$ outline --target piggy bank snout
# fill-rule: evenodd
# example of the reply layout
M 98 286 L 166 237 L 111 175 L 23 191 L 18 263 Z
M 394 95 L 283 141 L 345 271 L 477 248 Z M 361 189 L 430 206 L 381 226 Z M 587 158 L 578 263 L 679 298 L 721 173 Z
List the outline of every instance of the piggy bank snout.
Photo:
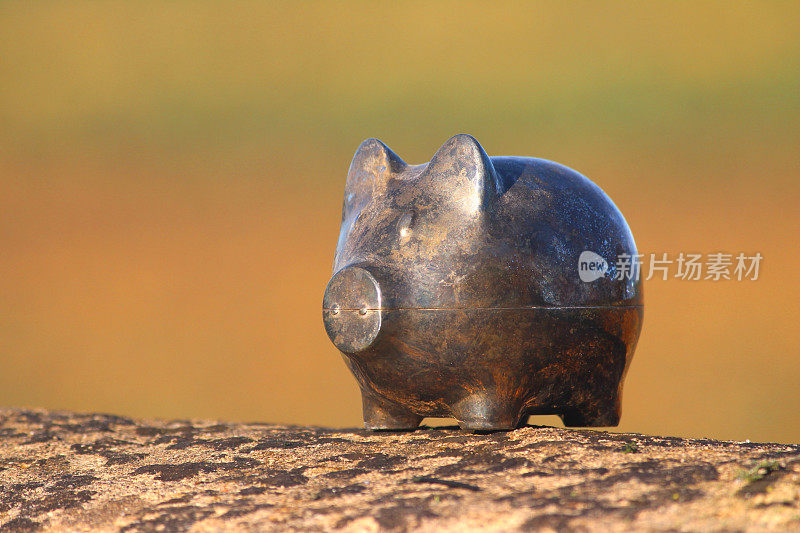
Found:
M 374 275 L 367 269 L 356 266 L 349 266 L 335 273 L 327 285 L 323 300 L 323 319 L 328 336 L 337 348 L 344 353 L 354 354 L 365 350 L 373 344 L 381 329 L 381 288 Z

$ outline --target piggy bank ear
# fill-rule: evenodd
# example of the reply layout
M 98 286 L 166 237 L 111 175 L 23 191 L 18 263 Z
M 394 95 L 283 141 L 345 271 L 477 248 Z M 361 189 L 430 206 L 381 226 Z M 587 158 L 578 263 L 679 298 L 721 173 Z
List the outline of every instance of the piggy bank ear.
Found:
M 488 156 L 476 139 L 469 135 L 459 134 L 446 141 L 434 155 L 421 177 L 427 190 L 432 194 L 440 196 L 444 201 L 454 203 L 469 214 L 475 214 L 489 209 L 496 198 L 503 193 L 505 188 Z
M 344 209 L 343 217 L 362 206 L 372 198 L 380 193 L 389 177 L 402 171 L 407 165 L 397 155 L 378 139 L 371 138 L 362 142 L 352 160 L 348 173 L 345 189 Z

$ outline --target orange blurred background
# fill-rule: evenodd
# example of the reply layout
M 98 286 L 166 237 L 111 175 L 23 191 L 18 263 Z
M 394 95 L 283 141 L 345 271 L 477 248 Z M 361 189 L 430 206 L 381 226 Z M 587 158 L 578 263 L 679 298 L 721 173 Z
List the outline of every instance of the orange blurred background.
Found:
M 621 431 L 786 442 L 800 442 L 800 43 L 800 8 L 794 3 L 666 3 L 538 3 L 527 8 L 501 3 L 265 3 L 161 2 L 45 3 L 0 3 L 0 405 L 44 407 L 162 417 L 202 417 L 341 426 L 361 424 L 359 390 L 322 329 L 320 306 L 338 233 L 342 192 L 349 161 L 362 138 L 379 137 L 409 163 L 424 163 L 453 133 L 471 132 L 491 155 L 537 156 L 561 162 L 589 176 L 612 197 L 628 219 L 641 253 L 760 253 L 764 256 L 758 281 L 647 281 L 645 327 L 626 382 Z M 533 423 L 558 424 L 556 417 L 536 417 Z

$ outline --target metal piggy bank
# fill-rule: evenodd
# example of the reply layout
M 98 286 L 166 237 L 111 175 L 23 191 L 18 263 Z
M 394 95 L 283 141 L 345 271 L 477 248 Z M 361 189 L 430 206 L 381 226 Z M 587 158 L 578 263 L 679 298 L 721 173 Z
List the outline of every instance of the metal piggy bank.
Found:
M 559 414 L 567 426 L 615 426 L 620 420 L 622 383 L 633 354 L 643 318 L 643 301 L 634 239 L 620 211 L 600 188 L 577 172 L 548 160 L 520 157 L 489 157 L 473 137 L 459 134 L 446 142 L 427 164 L 409 165 L 377 139 L 364 140 L 354 156 L 347 176 L 341 228 L 331 277 L 323 298 L 323 320 L 327 333 L 361 386 L 365 427 L 373 429 L 413 429 L 426 417 L 453 417 L 467 431 L 513 429 L 533 414 Z

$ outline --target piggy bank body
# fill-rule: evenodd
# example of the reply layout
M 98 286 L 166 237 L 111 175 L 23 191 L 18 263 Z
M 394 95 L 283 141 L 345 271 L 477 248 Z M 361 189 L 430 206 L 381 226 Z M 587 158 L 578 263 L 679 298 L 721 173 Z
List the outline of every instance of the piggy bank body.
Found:
M 637 250 L 624 217 L 600 188 L 577 172 L 547 160 L 519 157 L 489 157 L 473 137 L 459 134 L 445 143 L 426 165 L 408 165 L 378 140 L 363 142 L 351 162 L 346 184 L 341 228 L 331 277 L 323 299 L 323 319 L 327 332 L 361 387 L 365 426 L 374 429 L 412 429 L 425 417 L 454 417 L 465 430 L 513 429 L 532 414 L 559 414 L 567 426 L 611 426 L 619 424 L 622 384 L 640 331 L 643 314 L 641 286 L 633 271 L 621 272 L 619 257 L 629 257 L 635 268 Z M 581 276 L 581 268 L 594 268 L 591 276 Z M 582 256 L 594 259 L 588 264 L 578 264 Z

